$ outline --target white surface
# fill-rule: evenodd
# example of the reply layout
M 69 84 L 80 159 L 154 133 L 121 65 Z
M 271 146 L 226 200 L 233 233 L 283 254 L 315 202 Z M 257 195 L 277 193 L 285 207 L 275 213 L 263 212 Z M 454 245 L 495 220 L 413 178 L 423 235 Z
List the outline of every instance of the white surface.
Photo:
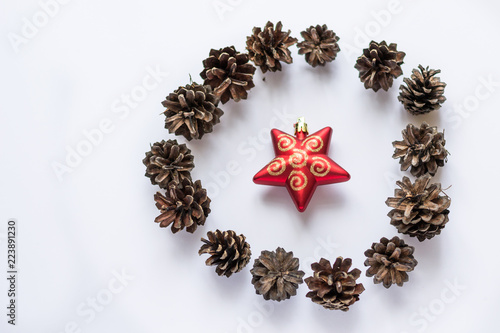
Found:
M 5 223 L 11 216 L 19 220 L 19 293 L 18 326 L 7 325 L 4 310 L 0 311 L 1 332 L 334 332 L 498 332 L 499 297 L 497 252 L 499 184 L 497 146 L 500 69 L 495 64 L 500 51 L 497 41 L 499 4 L 489 1 L 403 1 L 386 22 L 376 23 L 374 13 L 388 9 L 388 1 L 284 2 L 230 0 L 177 2 L 141 1 L 73 1 L 61 6 L 53 18 L 14 53 L 8 33 L 22 34 L 23 18 L 30 20 L 42 9 L 37 0 L 0 3 L 1 80 L 0 173 L 1 268 L 5 271 Z M 294 36 L 311 24 L 325 23 L 340 36 L 340 56 L 326 68 L 311 69 L 293 46 L 294 65 L 284 65 L 282 73 L 255 74 L 255 86 L 246 102 L 224 104 L 222 122 L 200 142 L 188 143 L 195 155 L 194 178 L 202 180 L 212 198 L 212 211 L 205 225 L 192 235 L 184 232 L 175 235 L 155 224 L 154 188 L 144 176 L 143 156 L 150 143 L 171 137 L 164 128 L 161 101 L 170 92 L 189 81 L 188 73 L 197 81 L 208 50 L 234 44 L 241 52 L 252 27 L 281 19 Z M 409 173 L 400 172 L 391 144 L 408 122 L 420 123 L 423 119 L 445 130 L 450 162 L 436 176 L 452 199 L 450 222 L 439 237 L 423 243 L 404 237 L 415 249 L 418 265 L 405 286 L 386 289 L 364 276 L 363 252 L 382 236 L 391 237 L 397 233 L 386 215 L 389 210 L 383 202 L 393 193 L 394 181 Z M 290 132 L 297 116 L 305 116 L 311 132 L 328 125 L 334 128 L 330 156 L 352 174 L 348 183 L 319 187 L 305 214 L 297 213 L 285 189 L 253 185 L 251 176 L 273 157 L 268 133 L 271 126 Z M 310 263 L 320 258 L 351 257 L 355 267 L 362 269 L 366 291 L 348 313 L 325 310 L 304 297 L 309 288 L 302 283 L 295 298 L 279 303 L 265 301 L 254 292 L 249 271 L 260 250 L 274 250 L 278 245 L 294 252 L 307 276 L 311 274 Z M 397 42 L 399 50 L 405 51 L 404 77 L 420 64 L 442 69 L 447 100 L 440 112 L 418 118 L 406 115 L 396 97 L 403 77 L 398 78 L 389 92 L 365 91 L 353 64 L 368 42 L 360 40 L 358 30 L 372 29 L 370 39 Z M 218 277 L 197 253 L 201 236 L 214 229 L 232 229 L 247 236 L 253 251 L 252 263 L 232 278 Z M 53 169 L 54 162 L 65 163 L 68 147 L 74 149 L 86 139 L 83 133 L 97 128 L 104 118 L 112 122 L 112 128 L 82 161 L 59 181 Z M 132 109 L 119 100 L 141 85 L 150 68 L 170 73 Z M 224 171 L 231 160 L 238 162 L 237 174 L 216 189 L 216 175 Z M 106 303 L 108 284 L 117 293 L 98 312 L 86 304 L 98 295 Z M 113 272 L 124 270 L 133 277 L 122 289 L 115 280 Z M 0 308 L 7 303 L 5 278 L 0 279 Z M 489 92 L 480 81 L 490 76 L 498 84 Z M 453 292 L 447 285 L 455 282 L 467 288 Z M 223 3 L 226 10 L 219 16 L 214 6 Z M 256 136 L 258 149 L 247 150 Z M 430 307 L 427 318 L 422 311 Z

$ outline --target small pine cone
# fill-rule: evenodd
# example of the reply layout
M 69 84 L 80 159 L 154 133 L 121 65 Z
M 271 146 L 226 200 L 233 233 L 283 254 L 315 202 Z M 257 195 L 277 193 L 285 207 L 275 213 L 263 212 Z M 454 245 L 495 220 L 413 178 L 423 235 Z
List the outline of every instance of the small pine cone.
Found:
M 178 144 L 177 140 L 164 140 L 153 144 L 150 151 L 146 152 L 146 157 L 143 159 L 143 163 L 146 167 L 146 171 L 145 176 L 150 178 L 152 185 L 158 185 L 162 188 L 166 189 L 169 182 L 173 181 L 178 183 L 186 178 L 191 179 L 190 171 L 194 168 L 194 157 L 191 153 L 191 150 L 184 144 Z
M 278 247 L 275 251 L 262 251 L 260 257 L 255 260 L 253 268 L 251 269 L 252 279 L 252 283 L 254 286 L 257 294 L 263 295 L 265 300 L 270 300 L 281 301 L 287 299 L 295 295 L 299 284 L 303 283 L 304 272 L 299 270 L 299 259 L 294 257 L 292 252 L 287 252 L 282 248 Z
M 428 173 L 432 176 L 436 174 L 438 167 L 443 167 L 447 160 L 448 152 L 444 147 L 446 142 L 444 138 L 444 132 L 438 132 L 435 126 L 431 127 L 425 121 L 419 128 L 409 123 L 406 128 L 402 131 L 403 141 L 395 141 L 392 143 L 395 151 L 392 157 L 395 159 L 400 158 L 399 162 L 401 165 L 401 170 L 405 171 L 411 166 L 410 172 L 413 176 L 418 177 Z
M 255 65 L 260 67 L 263 73 L 266 73 L 268 70 L 272 72 L 281 71 L 282 67 L 280 61 L 291 64 L 293 61 L 289 47 L 297 42 L 296 38 L 290 37 L 290 29 L 286 33 L 282 31 L 282 24 L 280 20 L 277 24 L 275 29 L 273 23 L 269 21 L 263 29 L 259 27 L 253 27 L 253 36 L 248 36 L 246 43 L 250 58 L 255 64 Z
M 168 186 L 168 189 L 163 196 L 159 191 L 155 194 L 154 198 L 156 202 L 156 207 L 162 212 L 159 216 L 155 218 L 155 222 L 160 223 L 160 227 L 167 227 L 172 224 L 171 229 L 174 234 L 186 227 L 186 231 L 192 233 L 197 229 L 198 225 L 204 225 L 206 218 L 210 212 L 210 198 L 208 198 L 206 190 L 202 186 L 199 179 L 193 183 L 190 179 L 186 178 L 180 183 L 171 182 Z
M 439 109 L 441 105 L 446 99 L 443 95 L 446 83 L 440 81 L 439 77 L 434 76 L 442 71 L 430 69 L 429 71 L 429 67 L 425 68 L 419 64 L 418 69 L 413 69 L 411 78 L 405 78 L 404 82 L 407 86 L 401 85 L 400 88 L 400 94 L 397 99 L 402 103 L 404 107 L 410 114 L 415 115 L 425 114 Z
M 199 75 L 204 79 L 204 84 L 212 87 L 214 94 L 220 98 L 223 105 L 232 98 L 236 102 L 247 98 L 247 91 L 254 87 L 253 78 L 256 69 L 249 61 L 249 55 L 245 53 L 238 53 L 233 46 L 218 50 L 212 49 L 209 57 L 203 61 L 204 69 Z
M 306 62 L 310 64 L 312 67 L 323 66 L 328 62 L 332 61 L 336 58 L 337 54 L 340 50 L 338 43 L 339 38 L 332 30 L 328 30 L 327 25 L 318 25 L 315 27 L 311 26 L 301 33 L 304 40 L 296 45 L 299 49 L 299 54 L 305 54 Z
M 227 277 L 242 270 L 249 262 L 251 254 L 250 245 L 247 243 L 244 235 L 237 235 L 234 231 L 230 230 L 222 232 L 219 229 L 214 232 L 210 231 L 207 234 L 209 240 L 202 238 L 201 241 L 205 243 L 199 250 L 199 255 L 206 253 L 211 256 L 205 262 L 207 266 L 216 265 L 216 273 L 220 276 L 224 275 Z
M 403 52 L 397 51 L 397 44 L 393 43 L 389 45 L 384 41 L 379 44 L 371 40 L 369 48 L 363 50 L 363 54 L 357 60 L 355 68 L 359 70 L 359 77 L 362 83 L 363 82 L 366 89 L 372 88 L 376 92 L 381 88 L 386 91 L 393 85 L 393 79 L 399 77 L 402 73 L 401 65 L 406 54 Z
M 375 284 L 383 283 L 384 288 L 389 288 L 393 283 L 403 287 L 403 283 L 409 281 L 408 272 L 413 271 L 414 267 L 419 263 L 413 257 L 414 247 L 407 245 L 400 237 L 395 236 L 390 240 L 384 237 L 380 239 L 380 243 L 373 243 L 371 249 L 366 250 L 364 253 L 367 258 L 364 263 L 365 266 L 370 266 L 367 270 L 366 275 L 373 278 Z
M 359 300 L 359 295 L 365 290 L 363 284 L 356 284 L 356 280 L 360 277 L 361 272 L 358 268 L 348 271 L 352 264 L 352 260 L 349 258 L 343 259 L 342 257 L 338 257 L 332 267 L 329 261 L 323 258 L 317 263 L 313 263 L 311 266 L 313 270 L 313 276 L 306 278 L 305 281 L 311 291 L 306 294 L 313 302 L 322 305 L 325 309 L 348 311 L 350 305 Z
M 218 106 L 219 100 L 217 96 L 212 93 L 212 88 L 208 85 L 205 86 L 192 83 L 178 89 L 168 95 L 162 105 L 167 108 L 164 113 L 166 117 L 165 126 L 171 133 L 184 136 L 188 140 L 197 139 L 201 139 L 205 133 L 212 133 L 214 125 L 220 122 L 220 118 L 224 113 Z
M 440 234 L 445 225 L 448 221 L 449 207 L 451 203 L 451 199 L 447 196 L 441 196 L 441 183 L 436 183 L 428 185 L 431 178 L 431 176 L 427 174 L 418 178 L 413 185 L 408 177 L 403 177 L 402 181 L 395 182 L 401 189 L 395 189 L 395 193 L 394 197 L 389 197 L 386 201 L 387 206 L 394 208 L 387 214 L 391 219 L 391 224 L 395 226 L 400 233 L 406 234 L 412 237 L 417 237 L 419 241 L 432 238 L 436 235 Z

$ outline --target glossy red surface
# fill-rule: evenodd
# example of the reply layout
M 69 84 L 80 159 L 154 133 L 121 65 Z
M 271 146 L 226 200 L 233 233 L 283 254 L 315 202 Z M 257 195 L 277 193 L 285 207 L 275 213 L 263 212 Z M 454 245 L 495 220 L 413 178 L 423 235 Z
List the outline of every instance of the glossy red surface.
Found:
M 271 130 L 272 141 L 276 157 L 254 176 L 253 181 L 257 184 L 276 186 L 285 186 L 293 200 L 298 210 L 301 212 L 305 211 L 318 185 L 324 185 L 348 181 L 350 177 L 349 173 L 327 156 L 329 146 L 332 133 L 331 127 L 326 127 L 310 135 L 306 133 L 300 132 L 295 136 L 290 135 L 276 129 Z

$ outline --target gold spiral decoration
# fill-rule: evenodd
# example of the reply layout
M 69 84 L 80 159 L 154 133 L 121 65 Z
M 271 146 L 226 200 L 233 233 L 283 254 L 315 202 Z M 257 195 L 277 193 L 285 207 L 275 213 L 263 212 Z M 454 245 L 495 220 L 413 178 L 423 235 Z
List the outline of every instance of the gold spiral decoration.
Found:
M 278 136 L 278 140 L 279 138 L 277 145 L 279 150 L 283 152 L 287 151 L 291 149 L 295 146 L 296 142 L 295 138 L 287 134 L 281 134 L 279 135 Z
M 294 168 L 300 168 L 306 165 L 307 163 L 308 157 L 307 153 L 303 150 L 299 149 L 293 149 L 294 153 L 293 154 L 289 156 L 289 161 L 290 165 Z
M 322 138 L 319 136 L 311 136 L 302 142 L 302 145 L 305 145 L 305 148 L 310 151 L 313 152 L 317 152 L 321 150 L 323 148 L 324 144 Z
M 328 174 L 331 168 L 330 162 L 329 164 L 328 161 L 321 157 L 312 157 L 313 162 L 312 163 L 310 168 L 310 172 L 315 176 L 319 177 L 323 177 Z
M 299 191 L 303 189 L 307 186 L 308 182 L 308 180 L 306 176 L 302 171 L 294 170 L 289 174 L 288 180 L 289 178 L 289 184 L 290 186 L 293 191 Z
M 278 157 L 277 157 L 270 162 L 267 167 L 267 170 L 270 175 L 275 176 L 281 175 L 285 170 L 286 168 L 286 162 L 284 158 Z

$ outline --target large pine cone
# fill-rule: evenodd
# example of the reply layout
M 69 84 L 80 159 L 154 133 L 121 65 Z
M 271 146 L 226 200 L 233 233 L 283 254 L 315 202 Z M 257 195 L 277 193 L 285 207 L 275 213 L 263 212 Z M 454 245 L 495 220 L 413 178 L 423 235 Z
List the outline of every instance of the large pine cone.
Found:
M 425 121 L 419 128 L 409 123 L 406 128 L 402 131 L 403 141 L 395 141 L 392 143 L 395 151 L 392 157 L 396 159 L 400 158 L 401 170 L 404 171 L 411 167 L 410 171 L 413 176 L 418 177 L 428 173 L 432 176 L 436 174 L 438 167 L 443 167 L 447 160 L 448 152 L 444 147 L 446 142 L 444 138 L 444 132 L 438 132 L 435 126 L 431 127 Z
M 327 25 L 318 25 L 315 27 L 311 26 L 301 33 L 304 40 L 296 45 L 299 49 L 299 54 L 305 54 L 305 59 L 311 66 L 315 67 L 319 65 L 323 67 L 326 63 L 334 60 L 340 50 L 338 43 L 339 38 L 332 30 L 328 30 Z
M 201 239 L 204 244 L 201 247 L 199 251 L 199 255 L 206 253 L 211 256 L 206 261 L 206 265 L 209 266 L 216 265 L 216 273 L 220 276 L 224 275 L 227 277 L 242 270 L 249 262 L 251 254 L 250 245 L 247 243 L 244 235 L 237 235 L 234 231 L 230 230 L 222 232 L 219 229 L 214 232 L 210 231 L 207 234 L 208 240 L 203 238 Z
M 156 206 L 161 212 L 160 216 L 156 217 L 155 222 L 160 223 L 160 227 L 167 227 L 172 224 L 171 229 L 174 234 L 185 228 L 188 232 L 193 233 L 199 225 L 204 225 L 206 218 L 210 212 L 210 198 L 208 198 L 206 190 L 202 186 L 200 180 L 196 180 L 193 184 L 190 179 L 184 178 L 181 183 L 172 182 L 168 185 L 168 189 L 163 196 L 159 191 L 155 194 L 154 198 L 156 202 Z
M 247 91 L 254 87 L 253 78 L 256 69 L 249 61 L 249 55 L 245 53 L 238 53 L 233 46 L 218 50 L 212 49 L 209 57 L 203 61 L 204 69 L 200 74 L 204 80 L 204 84 L 211 86 L 215 95 L 219 97 L 223 105 L 231 98 L 236 102 L 247 98 Z
M 224 113 L 218 106 L 219 100 L 217 96 L 212 93 L 212 88 L 208 85 L 205 86 L 194 83 L 178 88 L 178 89 L 168 95 L 162 105 L 167 108 L 164 113 L 166 117 L 165 126 L 169 131 L 169 133 L 173 133 L 184 136 L 188 140 L 197 139 L 201 139 L 205 133 L 212 133 L 214 125 L 220 122 L 220 118 Z
M 418 178 L 413 185 L 408 177 L 403 177 L 403 180 L 395 182 L 401 189 L 395 189 L 395 193 L 394 197 L 389 197 L 386 201 L 387 206 L 394 208 L 387 214 L 391 219 L 391 224 L 395 226 L 400 233 L 406 234 L 412 237 L 417 237 L 419 241 L 432 238 L 436 235 L 440 234 L 445 225 L 448 221 L 449 207 L 452 200 L 447 196 L 441 196 L 440 193 L 442 192 L 440 183 L 429 184 L 431 176 L 427 174 Z
M 403 64 L 404 52 L 397 51 L 397 44 L 392 43 L 388 46 L 384 40 L 380 44 L 373 41 L 371 41 L 368 49 L 363 49 L 363 55 L 358 58 L 356 63 L 355 68 L 359 70 L 359 77 L 362 83 L 363 82 L 366 89 L 372 88 L 376 92 L 381 88 L 386 91 L 392 86 L 394 77 L 395 79 L 402 74 L 401 64 Z
M 255 260 L 253 268 L 251 269 L 252 279 L 252 283 L 254 286 L 257 294 L 263 295 L 265 300 L 270 300 L 281 301 L 287 299 L 295 295 L 299 284 L 303 283 L 304 272 L 299 270 L 299 259 L 294 257 L 292 252 L 287 252 L 282 248 L 278 247 L 275 251 L 262 251 L 260 257 Z
M 365 266 L 371 266 L 366 270 L 366 275 L 373 278 L 375 284 L 383 283 L 384 288 L 389 288 L 393 283 L 403 287 L 403 283 L 409 280 L 407 272 L 413 271 L 414 267 L 419 263 L 413 257 L 414 247 L 407 245 L 400 237 L 395 236 L 390 240 L 384 237 L 380 239 L 380 243 L 373 243 L 371 249 L 366 250 L 364 253 L 367 258 L 364 263 Z
M 146 156 L 143 160 L 146 170 L 145 176 L 150 178 L 152 185 L 158 185 L 162 188 L 167 188 L 168 183 L 172 181 L 179 183 L 186 178 L 191 179 L 190 171 L 194 168 L 194 157 L 191 153 L 191 150 L 184 144 L 178 144 L 177 140 L 164 140 L 153 144 L 150 151 L 146 152 Z
M 313 263 L 311 266 L 314 272 L 312 276 L 304 279 L 310 290 L 305 296 L 311 298 L 313 302 L 322 305 L 325 309 L 348 311 L 350 305 L 359 300 L 359 295 L 365 290 L 362 284 L 356 284 L 356 280 L 360 277 L 361 271 L 358 269 L 349 270 L 353 261 L 349 258 L 343 259 L 342 257 L 338 257 L 332 267 L 329 261 L 323 258 L 317 263 Z
M 290 37 L 290 30 L 287 32 L 282 32 L 282 24 L 280 20 L 276 25 L 275 29 L 273 22 L 268 22 L 264 28 L 256 27 L 253 28 L 253 35 L 247 37 L 246 45 L 249 52 L 250 59 L 254 62 L 256 66 L 259 66 L 264 74 L 269 70 L 270 72 L 281 71 L 282 67 L 280 61 L 282 61 L 288 64 L 292 63 L 293 61 L 289 47 L 297 42 L 296 38 Z
M 407 86 L 401 85 L 400 88 L 400 94 L 397 98 L 408 112 L 414 115 L 418 115 L 428 113 L 435 110 L 438 110 L 446 99 L 443 95 L 446 83 L 440 81 L 439 77 L 434 76 L 442 71 L 430 69 L 429 67 L 425 68 L 419 64 L 418 69 L 413 69 L 411 78 L 405 78 L 404 82 Z

